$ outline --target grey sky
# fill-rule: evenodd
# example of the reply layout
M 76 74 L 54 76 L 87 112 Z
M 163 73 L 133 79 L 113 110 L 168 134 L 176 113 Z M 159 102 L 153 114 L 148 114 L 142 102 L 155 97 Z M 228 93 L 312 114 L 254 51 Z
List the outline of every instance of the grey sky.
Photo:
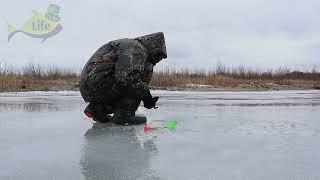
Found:
M 166 38 L 169 58 L 160 63 L 160 67 L 213 67 L 218 59 L 229 65 L 242 65 L 264 67 L 275 67 L 283 65 L 294 67 L 307 64 L 320 64 L 319 56 L 320 40 L 320 1 L 314 0 L 297 1 L 291 0 L 200 0 L 195 1 L 181 0 L 126 0 L 55 0 L 49 1 L 41 0 L 30 0 L 26 1 L 16 0 L 4 0 L 0 8 L 3 24 L 0 30 L 0 52 L 1 58 L 5 58 L 8 63 L 20 65 L 30 61 L 45 64 L 57 64 L 65 66 L 81 67 L 94 52 L 98 48 L 103 44 L 111 40 L 124 37 L 134 37 L 153 32 L 164 31 Z M 9 44 L 7 40 L 7 28 L 5 19 L 17 27 L 21 26 L 32 14 L 32 9 L 44 12 L 50 3 L 58 4 L 62 8 L 60 15 L 64 29 L 61 33 L 42 44 L 40 39 L 33 39 L 23 34 L 17 34 Z

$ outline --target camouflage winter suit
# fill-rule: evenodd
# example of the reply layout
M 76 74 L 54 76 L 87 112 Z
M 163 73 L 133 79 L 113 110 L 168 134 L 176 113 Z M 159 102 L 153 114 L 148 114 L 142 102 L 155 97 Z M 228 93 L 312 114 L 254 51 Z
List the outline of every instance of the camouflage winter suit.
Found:
M 102 116 L 100 117 L 92 117 L 98 121 L 109 121 L 103 118 L 107 118 L 107 114 L 115 113 L 111 121 L 119 124 L 132 123 L 136 111 L 142 99 L 146 108 L 150 108 L 155 107 L 155 104 L 158 98 L 152 98 L 148 86 L 152 76 L 154 65 L 163 59 L 167 57 L 164 37 L 163 33 L 155 33 L 149 35 L 143 36 L 133 39 L 121 39 L 109 42 L 97 50 L 84 67 L 81 74 L 80 89 L 82 96 L 86 102 L 90 102 L 89 109 L 95 112 L 99 111 L 97 116 Z

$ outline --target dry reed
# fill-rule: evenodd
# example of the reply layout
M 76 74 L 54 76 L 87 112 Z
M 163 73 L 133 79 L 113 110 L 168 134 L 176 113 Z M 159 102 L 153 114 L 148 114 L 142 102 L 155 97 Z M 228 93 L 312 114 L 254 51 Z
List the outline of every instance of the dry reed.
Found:
M 78 82 L 79 74 L 75 71 L 70 68 L 63 68 L 56 66 L 47 66 L 37 65 L 30 63 L 21 68 L 15 68 L 11 66 L 8 66 L 6 62 L 0 60 L 0 92 L 7 91 L 17 91 L 26 89 L 31 90 L 34 85 L 41 84 L 51 84 L 55 82 L 61 81 L 70 82 Z
M 270 88 L 270 86 L 275 84 L 281 86 L 302 87 L 309 88 L 320 89 L 320 66 L 316 65 L 304 71 L 285 67 L 263 71 L 259 69 L 255 69 L 241 66 L 237 67 L 227 67 L 219 62 L 215 69 L 209 70 L 200 69 L 196 70 L 186 69 L 168 69 L 154 72 L 154 74 L 150 85 L 156 87 L 187 87 L 191 85 L 208 85 L 212 87 L 223 88 Z M 46 66 L 30 63 L 21 68 L 15 68 L 8 66 L 6 62 L 0 60 L 0 92 L 6 91 L 35 90 L 36 86 L 47 85 L 43 90 L 49 89 L 46 87 L 55 86 L 59 89 L 59 86 L 67 84 L 71 84 L 76 87 L 78 83 L 80 73 L 70 68 L 62 68 L 57 66 L 51 65 Z

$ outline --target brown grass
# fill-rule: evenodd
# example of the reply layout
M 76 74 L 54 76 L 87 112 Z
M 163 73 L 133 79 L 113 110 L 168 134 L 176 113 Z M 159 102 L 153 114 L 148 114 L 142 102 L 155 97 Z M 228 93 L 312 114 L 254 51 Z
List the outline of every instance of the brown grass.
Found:
M 70 68 L 63 68 L 56 66 L 47 66 L 37 65 L 30 63 L 21 68 L 16 68 L 8 66 L 4 61 L 0 61 L 0 92 L 7 91 L 31 90 L 49 90 L 51 86 L 61 86 L 58 84 L 65 84 L 66 82 L 70 84 L 77 84 L 79 79 L 79 74 L 75 71 Z
M 199 70 L 181 69 L 183 70 L 170 69 L 154 72 L 153 78 L 150 84 L 151 86 L 164 88 L 169 87 L 179 87 L 183 88 L 190 87 L 197 87 L 197 85 L 208 85 L 205 87 L 222 88 L 234 88 L 265 89 L 320 89 L 320 66 L 314 66 L 308 70 L 295 70 L 284 67 L 263 71 L 259 69 L 254 69 L 241 66 L 233 68 L 227 67 L 221 63 L 218 63 L 215 69 L 209 70 Z M 79 72 L 70 68 L 63 68 L 51 65 L 49 66 L 37 65 L 30 63 L 21 68 L 14 68 L 9 66 L 4 62 L 0 60 L 0 92 L 7 91 L 36 90 L 78 90 Z
M 303 71 L 295 69 L 295 70 L 285 67 L 264 71 L 257 69 L 248 68 L 241 66 L 234 68 L 229 68 L 218 62 L 215 69 L 207 71 L 203 70 L 199 70 L 191 71 L 187 69 L 179 71 L 177 70 L 168 70 L 155 72 L 150 85 L 157 87 L 172 87 L 177 86 L 186 87 L 197 84 L 200 85 L 209 85 L 216 88 L 251 88 L 270 89 L 274 88 L 283 89 L 297 89 L 301 88 L 310 89 L 320 89 L 320 66 L 314 66 L 308 70 Z

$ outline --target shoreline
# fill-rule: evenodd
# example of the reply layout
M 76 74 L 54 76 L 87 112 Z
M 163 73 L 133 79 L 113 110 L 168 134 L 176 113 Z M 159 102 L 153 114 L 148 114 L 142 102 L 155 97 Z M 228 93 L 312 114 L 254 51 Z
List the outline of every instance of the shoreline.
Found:
M 165 86 L 161 87 L 153 86 L 149 86 L 151 91 L 154 90 L 175 91 L 183 91 L 204 92 L 220 92 L 224 91 L 231 92 L 251 92 L 256 91 L 261 92 L 266 91 L 264 92 L 271 91 L 284 91 L 305 90 L 319 90 L 320 92 L 320 89 L 312 87 L 306 86 L 301 87 L 289 86 L 284 86 L 260 87 L 234 87 L 236 88 L 228 87 L 214 87 L 207 85 L 194 85 L 192 86 Z M 11 91 L 0 91 L 0 93 L 21 92 L 33 92 L 37 91 L 44 92 L 48 92 L 53 91 L 51 92 L 64 91 L 80 91 L 79 88 L 78 84 L 70 83 L 60 83 L 51 85 L 45 84 L 39 84 L 35 86 L 29 88 L 13 90 Z

